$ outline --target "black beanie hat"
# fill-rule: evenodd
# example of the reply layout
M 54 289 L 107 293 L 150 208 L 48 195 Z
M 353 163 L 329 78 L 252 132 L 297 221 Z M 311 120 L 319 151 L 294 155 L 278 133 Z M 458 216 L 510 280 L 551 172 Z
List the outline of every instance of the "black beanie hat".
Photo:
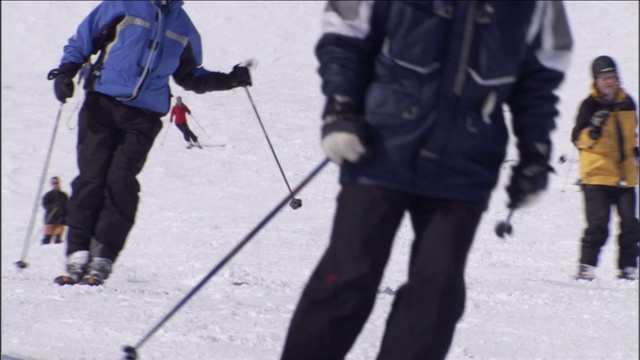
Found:
M 615 62 L 611 57 L 602 55 L 598 57 L 593 61 L 592 66 L 592 75 L 594 79 L 598 76 L 596 75 L 606 72 L 617 72 L 617 68 Z

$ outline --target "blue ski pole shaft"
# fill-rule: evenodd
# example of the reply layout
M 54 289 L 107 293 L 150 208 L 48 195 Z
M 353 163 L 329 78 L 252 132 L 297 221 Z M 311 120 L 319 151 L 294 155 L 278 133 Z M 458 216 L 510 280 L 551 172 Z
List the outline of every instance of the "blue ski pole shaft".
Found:
M 156 325 L 137 343 L 135 347 L 130 346 L 126 346 L 122 349 L 127 355 L 126 359 L 137 359 L 137 349 L 141 348 L 152 335 L 158 330 L 193 296 L 220 270 L 265 226 L 269 223 L 272 219 L 287 203 L 291 198 L 305 187 L 326 165 L 330 161 L 326 157 L 292 192 L 292 194 L 281 201 L 257 226 L 220 261 L 193 289 Z

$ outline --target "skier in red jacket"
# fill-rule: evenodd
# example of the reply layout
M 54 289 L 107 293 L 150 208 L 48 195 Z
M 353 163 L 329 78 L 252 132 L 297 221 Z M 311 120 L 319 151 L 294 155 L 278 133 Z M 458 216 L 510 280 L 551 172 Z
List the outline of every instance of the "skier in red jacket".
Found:
M 172 108 L 170 116 L 170 122 L 173 122 L 175 116 L 175 123 L 179 130 L 183 133 L 185 141 L 189 142 L 188 148 L 195 146 L 201 148 L 203 147 L 199 144 L 197 136 L 192 132 L 187 123 L 186 114 L 191 114 L 190 110 L 182 101 L 182 99 L 179 95 L 176 99 L 176 104 Z

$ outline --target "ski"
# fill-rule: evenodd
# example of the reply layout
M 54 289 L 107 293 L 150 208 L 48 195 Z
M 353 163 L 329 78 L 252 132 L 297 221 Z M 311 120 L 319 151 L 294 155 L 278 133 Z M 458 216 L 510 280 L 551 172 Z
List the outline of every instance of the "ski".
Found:
M 197 148 L 202 149 L 205 147 L 224 147 L 227 145 L 225 144 L 201 144 L 200 146 L 196 145 L 187 145 L 186 148 L 189 149 L 193 148 L 194 147 L 199 147 Z
M 224 147 L 227 145 L 225 144 L 205 144 L 201 145 L 201 147 Z

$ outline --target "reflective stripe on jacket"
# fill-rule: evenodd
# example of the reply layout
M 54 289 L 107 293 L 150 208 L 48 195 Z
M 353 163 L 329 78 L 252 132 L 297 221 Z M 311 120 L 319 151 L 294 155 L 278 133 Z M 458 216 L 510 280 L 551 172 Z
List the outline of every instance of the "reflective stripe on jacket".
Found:
M 182 7 L 183 1 L 174 1 L 162 9 L 152 1 L 123 1 L 107 0 L 100 3 L 79 25 L 75 35 L 68 40 L 61 63 L 71 62 L 78 64 L 85 63 L 91 55 L 101 51 L 101 64 L 97 69 L 93 69 L 90 89 L 113 97 L 128 105 L 166 114 L 170 107 L 170 95 L 169 78 L 172 74 L 177 83 L 187 89 L 200 93 L 213 90 L 222 90 L 231 88 L 228 75 L 210 72 L 201 67 L 202 59 L 201 37 Z M 216 78 L 206 77 L 210 75 Z

